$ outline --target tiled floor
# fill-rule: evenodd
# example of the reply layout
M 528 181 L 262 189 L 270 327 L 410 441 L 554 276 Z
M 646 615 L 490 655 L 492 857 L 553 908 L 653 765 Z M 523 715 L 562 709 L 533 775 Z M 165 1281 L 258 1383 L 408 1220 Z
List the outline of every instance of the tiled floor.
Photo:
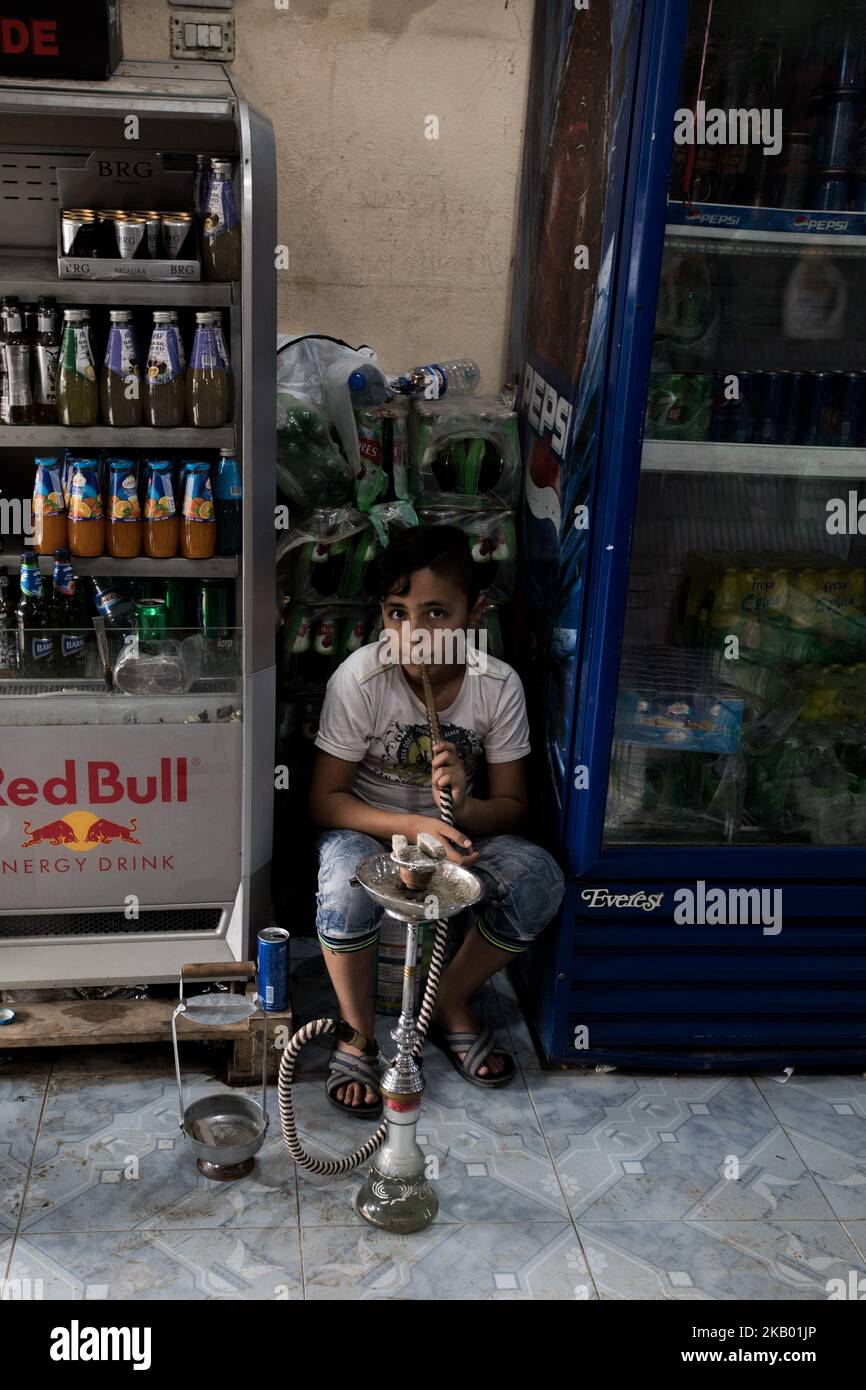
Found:
M 435 1048 L 426 1051 L 421 1146 L 433 1162 L 440 1215 L 429 1231 L 410 1237 L 388 1236 L 362 1224 L 351 1210 L 358 1177 L 320 1178 L 295 1169 L 281 1140 L 274 1088 L 269 1089 L 270 1136 L 249 1179 L 231 1185 L 201 1178 L 177 1126 L 177 1100 L 170 1049 L 83 1049 L 48 1057 L 5 1055 L 0 1066 L 0 1277 L 34 1281 L 45 1299 L 527 1299 L 827 1300 L 829 1280 L 866 1277 L 866 1081 L 860 1077 L 676 1076 L 541 1070 L 509 981 L 500 976 L 479 998 L 478 1009 L 521 1064 L 512 1086 L 486 1094 L 463 1083 Z M 305 1143 L 333 1156 L 359 1144 L 367 1130 L 328 1107 L 323 1090 L 325 1050 L 308 1047 L 296 1098 Z M 294 962 L 294 1003 L 299 1023 L 334 1010 L 318 949 L 301 941 Z M 217 1089 L 206 1050 L 193 1050 L 183 1064 L 189 1098 Z M 393 1022 L 384 1018 L 378 1031 L 384 1045 Z

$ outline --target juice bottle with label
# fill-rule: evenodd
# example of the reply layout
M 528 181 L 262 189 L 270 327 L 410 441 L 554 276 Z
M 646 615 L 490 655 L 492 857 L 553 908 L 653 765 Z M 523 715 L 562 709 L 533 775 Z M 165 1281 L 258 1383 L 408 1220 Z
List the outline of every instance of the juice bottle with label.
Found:
M 67 532 L 69 551 L 75 556 L 85 558 L 97 557 L 103 554 L 105 542 L 105 521 L 96 460 L 78 459 L 72 464 Z
M 24 425 L 33 423 L 33 402 L 30 379 L 31 346 L 24 324 L 24 319 L 20 303 L 16 296 L 8 296 L 3 300 L 4 320 L 0 350 L 3 354 L 7 381 L 6 390 L 8 394 L 8 423 L 14 425 Z
M 113 427 L 134 427 L 140 425 L 142 417 L 141 358 L 131 314 L 128 310 L 115 310 L 110 313 L 111 327 L 100 386 L 101 401 L 104 422 Z
M 241 227 L 232 178 L 232 163 L 213 158 L 202 231 L 202 264 L 206 280 L 232 281 L 241 279 Z
M 185 412 L 185 383 L 178 352 L 178 337 L 170 312 L 156 311 L 153 316 L 153 327 L 143 388 L 144 423 L 153 428 L 171 428 L 183 425 Z
M 225 424 L 227 416 L 227 386 L 225 372 L 216 342 L 212 324 L 207 313 L 196 313 L 196 330 L 191 360 L 186 375 L 186 405 L 188 422 L 194 426 L 204 428 L 218 428 Z
M 234 414 L 234 403 L 235 399 L 234 380 L 223 328 L 222 314 L 218 311 L 208 311 L 208 318 L 213 329 L 218 352 L 226 377 L 226 421 L 232 421 Z
M 216 546 L 216 522 L 209 466 L 206 462 L 188 462 L 184 473 L 181 542 L 181 554 L 187 559 L 207 559 L 214 555 Z
M 132 460 L 112 459 L 109 465 L 109 489 L 107 531 L 107 551 L 112 557 L 125 559 L 137 557 L 141 553 L 142 539 L 142 525 L 136 478 Z
M 179 364 L 185 380 L 185 375 L 187 367 L 187 359 L 182 336 L 179 324 L 179 314 L 175 311 L 167 311 L 168 319 L 174 330 Z
M 88 427 L 97 424 L 99 396 L 90 335 L 90 315 L 88 310 L 68 309 L 64 311 L 64 326 L 57 380 L 57 416 L 60 424 L 69 427 Z
M 146 557 L 162 559 L 174 557 L 177 553 L 179 525 L 172 478 L 173 466 L 169 460 L 156 460 L 148 463 L 147 472 L 143 547 Z
M 60 462 L 57 457 L 35 459 L 36 471 L 32 504 L 34 535 L 34 549 L 40 554 L 52 554 L 58 548 L 65 547 L 67 538 L 67 512 L 63 492 Z
M 58 324 L 58 313 L 55 301 L 52 297 L 43 297 L 39 300 L 37 314 L 37 331 L 33 350 L 34 386 L 34 423 L 42 425 L 55 423 L 57 419 L 57 403 L 56 399 L 57 377 L 60 354 L 60 334 Z

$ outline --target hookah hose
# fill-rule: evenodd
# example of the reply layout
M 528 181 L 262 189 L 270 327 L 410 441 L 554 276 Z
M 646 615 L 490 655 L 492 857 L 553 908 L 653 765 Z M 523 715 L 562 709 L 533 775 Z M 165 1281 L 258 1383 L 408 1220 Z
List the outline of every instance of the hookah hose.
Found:
M 294 1162 L 311 1172 L 327 1176 L 339 1175 L 350 1171 L 366 1162 L 384 1142 L 388 1127 L 386 1119 L 368 1140 L 351 1154 L 341 1159 L 320 1159 L 308 1153 L 303 1147 L 298 1136 L 292 1092 L 296 1062 L 302 1048 L 315 1037 L 336 1032 L 339 1020 L 321 1018 L 308 1023 L 295 1033 L 283 1051 L 278 1074 L 278 1101 L 282 1134 Z M 416 1024 L 419 1041 L 414 1050 L 419 1055 L 435 1005 L 447 942 L 448 927 L 446 921 L 438 920 L 436 924 L 433 949 L 425 991 Z M 441 729 L 426 664 L 421 663 L 421 672 L 432 744 L 441 741 Z M 453 801 L 450 787 L 440 789 L 440 818 L 450 826 L 454 826 Z

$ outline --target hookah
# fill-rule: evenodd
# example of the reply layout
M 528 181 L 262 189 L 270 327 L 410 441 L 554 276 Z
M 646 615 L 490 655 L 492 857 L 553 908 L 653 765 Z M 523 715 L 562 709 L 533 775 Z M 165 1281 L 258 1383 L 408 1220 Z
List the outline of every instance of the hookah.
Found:
M 478 878 L 468 870 L 444 858 L 445 851 L 436 837 L 421 834 L 415 847 L 402 836 L 393 837 L 392 852 L 370 856 L 359 863 L 350 882 L 362 886 L 379 906 L 406 928 L 402 1010 L 391 1036 L 398 1049 L 381 1081 L 385 1118 L 372 1136 L 349 1156 L 334 1160 L 317 1158 L 305 1151 L 298 1137 L 292 1094 L 296 1062 L 302 1047 L 315 1037 L 331 1033 L 353 1046 L 360 1035 L 342 1020 L 319 1018 L 297 1031 L 284 1050 L 278 1074 L 278 1099 L 282 1134 L 295 1163 L 313 1173 L 328 1175 L 345 1174 L 373 1158 L 367 1179 L 355 1198 L 355 1211 L 371 1225 L 398 1234 L 423 1230 L 435 1219 L 440 1205 L 425 1173 L 425 1160 L 416 1138 L 424 1081 L 418 1061 L 435 1004 L 447 941 L 447 919 L 477 902 L 483 893 Z M 436 921 L 433 951 L 424 996 L 415 1019 L 415 996 L 420 928 L 424 921 Z M 420 666 L 432 746 L 441 740 L 441 729 L 426 664 Z M 452 793 L 450 787 L 441 790 L 441 821 L 454 826 Z

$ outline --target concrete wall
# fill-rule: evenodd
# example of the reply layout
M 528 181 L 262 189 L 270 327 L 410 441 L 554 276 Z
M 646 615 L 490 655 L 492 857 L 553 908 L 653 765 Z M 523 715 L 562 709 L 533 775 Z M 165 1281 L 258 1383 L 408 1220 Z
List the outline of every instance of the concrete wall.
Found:
M 480 362 L 485 387 L 499 387 L 503 370 L 532 18 L 532 0 L 236 0 L 237 52 L 234 68 L 252 100 L 272 118 L 277 134 L 280 195 L 279 236 L 290 252 L 290 269 L 280 275 L 279 326 L 286 332 L 316 330 L 375 347 L 389 371 L 443 355 L 471 355 Z M 123 0 L 124 49 L 128 58 L 168 58 L 169 8 L 165 0 Z M 426 138 L 431 116 L 438 119 L 438 139 Z

